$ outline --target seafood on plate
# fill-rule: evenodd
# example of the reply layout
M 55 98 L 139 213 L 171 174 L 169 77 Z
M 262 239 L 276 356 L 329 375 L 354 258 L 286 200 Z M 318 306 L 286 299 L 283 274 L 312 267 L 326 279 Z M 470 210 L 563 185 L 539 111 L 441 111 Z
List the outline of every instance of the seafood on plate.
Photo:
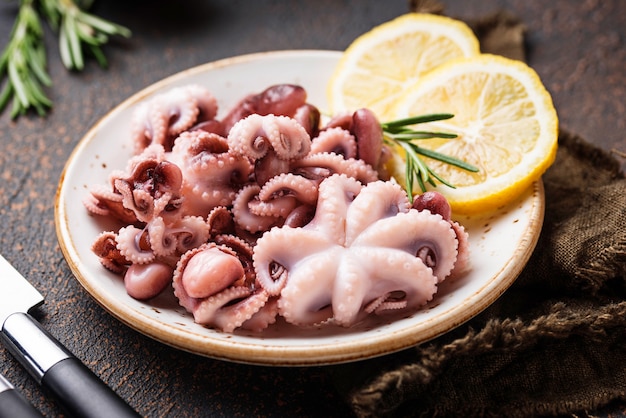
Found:
M 437 192 L 425 192 L 410 202 L 406 192 L 386 174 L 385 165 L 391 152 L 383 142 L 383 133 L 377 118 L 367 109 L 335 116 L 323 122 L 320 111 L 307 101 L 306 91 L 299 85 L 280 84 L 249 95 L 218 119 L 217 101 L 206 88 L 196 85 L 177 87 L 146 100 L 135 109 L 128 135 L 135 151 L 123 170 L 111 171 L 107 185 L 93 185 L 83 203 L 91 215 L 116 219 L 121 225 L 117 231 L 103 231 L 94 241 L 92 250 L 104 267 L 123 277 L 129 296 L 147 301 L 169 288 L 196 322 L 229 333 L 241 328 L 259 332 L 279 320 L 300 327 L 338 326 L 349 327 L 375 315 L 415 311 L 433 299 L 441 281 L 464 274 L 470 267 L 468 238 L 463 226 L 453 220 L 446 199 Z

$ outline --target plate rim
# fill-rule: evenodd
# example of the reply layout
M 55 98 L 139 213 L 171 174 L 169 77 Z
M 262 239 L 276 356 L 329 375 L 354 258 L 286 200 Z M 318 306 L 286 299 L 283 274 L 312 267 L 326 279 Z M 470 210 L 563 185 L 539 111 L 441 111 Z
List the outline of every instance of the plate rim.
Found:
M 376 334 L 359 340 L 360 351 L 354 349 L 355 342 L 332 343 L 316 345 L 315 352 L 324 351 L 324 355 L 310 356 L 311 347 L 305 345 L 281 347 L 239 342 L 235 347 L 227 340 L 211 339 L 210 335 L 200 336 L 190 330 L 176 329 L 175 333 L 168 333 L 163 327 L 175 328 L 148 316 L 141 315 L 131 307 L 123 304 L 112 304 L 101 295 L 91 282 L 82 275 L 80 259 L 71 235 L 65 204 L 67 189 L 66 175 L 77 162 L 77 158 L 94 138 L 99 128 L 118 113 L 122 112 L 151 94 L 192 75 L 235 64 L 250 62 L 266 58 L 295 57 L 300 55 L 338 58 L 342 51 L 307 49 L 267 51 L 228 57 L 189 68 L 166 77 L 141 89 L 105 113 L 80 139 L 68 157 L 58 183 L 54 205 L 54 216 L 57 239 L 63 255 L 75 278 L 93 299 L 116 319 L 133 329 L 157 341 L 181 350 L 216 359 L 259 365 L 280 366 L 311 366 L 343 363 L 371 358 L 396 352 L 430 340 L 461 325 L 477 315 L 498 299 L 515 281 L 529 260 L 539 238 L 545 210 L 545 199 L 542 179 L 538 180 L 531 185 L 532 210 L 529 214 L 532 218 L 528 230 L 520 239 L 524 243 L 490 281 L 481 287 L 480 298 L 467 309 L 452 315 L 453 307 L 442 314 L 455 321 L 439 321 L 436 325 L 418 333 L 413 332 L 408 328 L 389 333 L 384 344 L 380 344 L 380 335 Z M 163 338 L 164 333 L 173 338 Z

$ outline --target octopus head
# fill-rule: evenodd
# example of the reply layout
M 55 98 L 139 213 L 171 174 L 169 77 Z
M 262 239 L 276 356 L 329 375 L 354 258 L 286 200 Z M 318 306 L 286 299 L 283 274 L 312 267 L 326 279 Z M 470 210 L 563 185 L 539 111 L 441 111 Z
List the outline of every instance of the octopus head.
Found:
M 236 254 L 227 247 L 213 244 L 206 244 L 185 254 L 180 260 L 174 273 L 174 282 L 177 295 L 183 299 L 204 299 L 216 294 L 239 281 L 243 281 L 245 271 Z
M 279 158 L 285 160 L 302 158 L 310 151 L 311 141 L 309 134 L 296 120 L 286 116 L 252 114 L 236 123 L 230 131 L 228 137 L 229 144 L 233 150 L 255 160 L 262 158 L 271 147 Z

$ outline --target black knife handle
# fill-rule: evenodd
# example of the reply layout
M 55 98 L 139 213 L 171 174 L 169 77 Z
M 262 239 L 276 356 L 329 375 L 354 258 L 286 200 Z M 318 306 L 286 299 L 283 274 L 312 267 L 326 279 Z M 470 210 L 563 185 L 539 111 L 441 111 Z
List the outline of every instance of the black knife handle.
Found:
M 64 399 L 64 407 L 71 415 L 79 417 L 135 417 L 139 416 L 119 397 L 76 358 L 72 357 L 61 361 L 50 368 L 45 374 L 42 381 L 42 386 L 60 399 Z
M 10 384 L 5 378 L 0 375 L 0 418 L 14 418 L 18 417 L 23 418 L 41 418 L 44 416 L 29 403 L 27 399 Z
M 28 402 L 17 390 L 12 389 L 0 393 L 0 418 L 13 418 L 17 417 L 30 418 L 41 418 L 44 416 Z
M 16 313 L 11 315 L 5 320 L 0 335 L 10 351 L 18 360 L 44 388 L 56 395 L 61 405 L 70 416 L 87 418 L 98 417 L 106 418 L 115 417 L 123 418 L 128 417 L 137 418 L 139 415 L 130 406 L 83 364 L 49 333 L 30 315 L 22 313 Z

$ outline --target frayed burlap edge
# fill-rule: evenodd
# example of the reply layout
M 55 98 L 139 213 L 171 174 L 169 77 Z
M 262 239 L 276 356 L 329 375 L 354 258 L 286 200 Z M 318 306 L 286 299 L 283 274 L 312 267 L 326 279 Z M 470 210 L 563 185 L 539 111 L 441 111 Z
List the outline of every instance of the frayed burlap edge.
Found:
M 544 403 L 526 404 L 514 401 L 501 405 L 501 409 L 488 408 L 484 409 L 477 405 L 449 409 L 444 402 L 440 404 L 444 409 L 420 409 L 420 398 L 426 399 L 430 397 L 440 398 L 446 394 L 434 394 L 429 388 L 449 362 L 486 353 L 518 353 L 532 349 L 539 344 L 549 344 L 554 341 L 571 339 L 576 336 L 600 344 L 610 330 L 624 328 L 626 315 L 626 301 L 597 308 L 592 306 L 582 310 L 577 307 L 572 308 L 563 302 L 554 305 L 548 314 L 527 322 L 517 319 L 490 320 L 479 333 L 470 328 L 465 336 L 444 345 L 433 344 L 416 350 L 413 357 L 418 360 L 395 369 L 382 373 L 378 377 L 351 394 L 349 401 L 357 416 L 364 418 L 375 417 L 396 416 L 399 407 L 405 404 L 405 408 L 400 416 L 406 414 L 406 405 L 416 405 L 410 416 L 494 416 L 525 417 L 550 414 L 554 415 L 603 405 L 619 396 L 623 398 L 626 394 L 623 388 L 615 388 L 620 394 L 605 390 L 605 397 L 597 397 L 591 402 L 582 402 L 575 399 L 549 404 Z M 409 387 L 413 390 L 401 390 Z

